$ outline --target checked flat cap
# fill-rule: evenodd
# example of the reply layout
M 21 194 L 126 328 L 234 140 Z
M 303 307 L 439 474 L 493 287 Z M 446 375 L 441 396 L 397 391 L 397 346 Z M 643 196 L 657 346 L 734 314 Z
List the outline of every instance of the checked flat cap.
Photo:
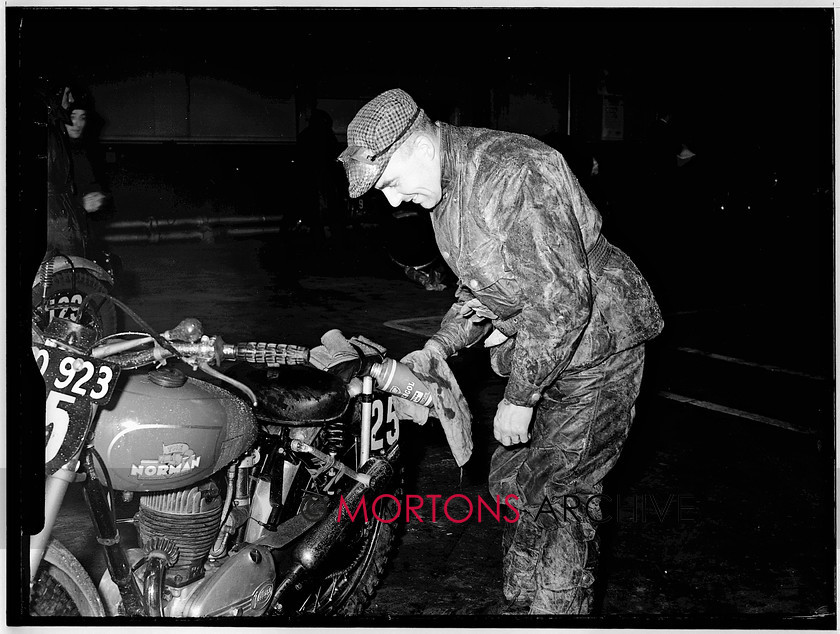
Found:
M 384 172 L 391 157 L 401 144 L 423 119 L 423 112 L 409 94 L 400 89 L 391 89 L 377 96 L 360 109 L 348 127 L 347 132 L 348 147 L 337 159 L 343 163 L 349 182 L 349 195 L 353 198 L 358 198 L 372 187 Z

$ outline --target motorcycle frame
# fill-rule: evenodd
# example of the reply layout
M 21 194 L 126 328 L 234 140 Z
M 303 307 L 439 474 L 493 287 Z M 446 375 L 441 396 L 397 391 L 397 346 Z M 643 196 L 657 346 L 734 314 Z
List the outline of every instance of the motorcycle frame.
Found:
M 48 477 L 45 489 L 45 525 L 40 533 L 30 538 L 30 590 L 34 582 L 39 568 L 51 538 L 56 519 L 70 484 L 82 478 L 84 482 L 84 495 L 97 535 L 97 541 L 103 548 L 107 569 L 120 592 L 126 616 L 160 616 L 149 614 L 150 604 L 137 585 L 127 554 L 120 543 L 120 535 L 105 488 L 94 469 L 92 445 L 98 408 L 92 408 L 88 436 L 88 441 L 83 449 L 54 474 Z M 366 374 L 362 379 L 362 392 L 358 394 L 361 404 L 361 421 L 359 467 L 370 460 L 370 436 L 372 428 L 372 404 L 374 399 L 373 378 Z M 273 606 L 280 594 L 278 585 L 275 590 Z M 386 459 L 395 453 L 392 447 Z M 285 581 L 278 576 L 275 582 Z M 78 473 L 80 466 L 83 473 Z

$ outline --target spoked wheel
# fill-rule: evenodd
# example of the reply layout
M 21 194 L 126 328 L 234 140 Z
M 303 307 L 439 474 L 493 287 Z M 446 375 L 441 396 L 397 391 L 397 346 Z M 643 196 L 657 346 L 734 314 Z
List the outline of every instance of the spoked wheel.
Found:
M 371 515 L 366 523 L 362 517 L 357 517 L 358 530 L 345 542 L 338 547 L 321 573 L 322 581 L 313 588 L 302 604 L 299 612 L 312 614 L 331 615 L 335 614 L 352 615 L 361 613 L 370 602 L 385 572 L 386 566 L 395 544 L 398 520 L 396 516 L 398 509 L 393 499 L 383 498 L 375 506 L 376 516 L 385 520 L 394 518 L 394 522 L 381 522 Z M 343 462 L 354 469 L 358 468 L 356 459 L 358 443 L 354 443 L 344 456 Z M 398 495 L 400 478 L 396 473 L 386 493 Z M 345 494 L 355 483 L 345 478 Z M 369 512 L 373 511 L 372 500 L 368 500 Z M 308 489 L 314 490 L 314 482 L 310 481 Z
M 86 616 L 105 616 L 103 604 L 89 576 L 75 557 L 58 540 L 52 540 L 46 552 L 30 594 L 30 616 L 59 616 L 63 617 Z

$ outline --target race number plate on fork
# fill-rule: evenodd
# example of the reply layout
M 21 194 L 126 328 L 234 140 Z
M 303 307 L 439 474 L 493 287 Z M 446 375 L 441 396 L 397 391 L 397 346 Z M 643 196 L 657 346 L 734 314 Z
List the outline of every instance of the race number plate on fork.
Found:
M 371 452 L 384 452 L 397 443 L 399 436 L 399 420 L 394 408 L 393 399 L 389 396 L 377 395 L 372 402 L 371 419 Z
M 45 308 L 49 316 L 49 322 L 52 322 L 55 317 L 68 319 L 74 321 L 78 321 L 78 309 L 80 308 L 84 298 L 81 293 L 76 293 L 71 296 L 68 292 L 54 295 L 49 299 Z
M 120 371 L 120 366 L 107 361 L 53 347 L 33 346 L 33 353 L 40 372 L 45 382 L 46 396 L 46 437 L 45 460 L 47 475 L 52 475 L 81 449 L 89 431 L 91 415 L 94 405 L 101 406 L 107 404 L 113 394 Z

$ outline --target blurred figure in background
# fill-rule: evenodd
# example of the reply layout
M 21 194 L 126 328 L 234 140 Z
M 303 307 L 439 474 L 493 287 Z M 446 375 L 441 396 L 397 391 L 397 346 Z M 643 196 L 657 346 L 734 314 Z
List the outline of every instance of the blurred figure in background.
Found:
M 307 127 L 301 131 L 297 138 L 301 198 L 298 221 L 306 224 L 315 236 L 321 238 L 329 238 L 341 223 L 339 185 L 342 174 L 334 158 L 339 150 L 339 144 L 333 129 L 333 121 L 329 114 L 317 108 L 312 108 L 309 115 Z
M 48 130 L 47 163 L 48 193 L 47 252 L 57 251 L 69 255 L 87 256 L 89 242 L 87 214 L 105 210 L 111 203 L 111 196 L 107 193 L 101 171 L 92 158 L 88 131 L 89 121 L 94 115 L 93 100 L 87 91 L 65 85 L 59 94 L 53 96 L 48 104 Z

